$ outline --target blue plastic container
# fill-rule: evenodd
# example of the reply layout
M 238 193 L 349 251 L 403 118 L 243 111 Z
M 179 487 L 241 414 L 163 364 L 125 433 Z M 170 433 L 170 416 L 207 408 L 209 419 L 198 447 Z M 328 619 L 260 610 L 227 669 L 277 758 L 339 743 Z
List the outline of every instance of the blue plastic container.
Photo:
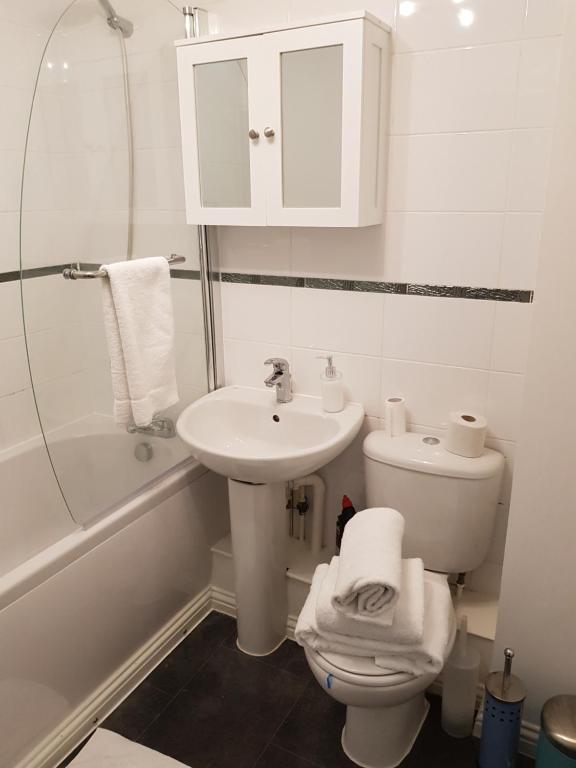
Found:
M 541 730 L 538 744 L 536 760 L 536 768 L 576 768 L 576 696 L 570 695 L 559 695 L 548 700 L 543 706 L 541 718 Z

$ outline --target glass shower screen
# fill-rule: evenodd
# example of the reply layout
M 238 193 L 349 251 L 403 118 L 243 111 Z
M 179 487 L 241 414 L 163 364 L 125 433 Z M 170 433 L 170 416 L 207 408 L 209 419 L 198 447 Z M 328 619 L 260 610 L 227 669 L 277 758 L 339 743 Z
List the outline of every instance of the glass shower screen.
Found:
M 87 269 L 128 258 L 128 237 L 133 236 L 133 258 L 184 254 L 186 261 L 171 278 L 176 322 L 176 354 L 180 403 L 164 416 L 175 419 L 183 406 L 207 391 L 204 318 L 198 270 L 197 230 L 185 224 L 174 40 L 184 34 L 182 14 L 167 0 L 144 2 L 117 0 L 115 10 L 135 26 L 131 37 L 107 26 L 105 13 L 98 0 L 75 0 L 55 26 L 41 62 L 31 114 L 24 169 L 21 220 L 22 295 L 28 355 L 35 398 L 45 440 L 58 482 L 75 522 L 87 525 L 190 455 L 177 437 L 166 439 L 128 432 L 114 425 L 109 358 L 104 333 L 99 280 L 64 281 L 61 270 L 70 265 Z

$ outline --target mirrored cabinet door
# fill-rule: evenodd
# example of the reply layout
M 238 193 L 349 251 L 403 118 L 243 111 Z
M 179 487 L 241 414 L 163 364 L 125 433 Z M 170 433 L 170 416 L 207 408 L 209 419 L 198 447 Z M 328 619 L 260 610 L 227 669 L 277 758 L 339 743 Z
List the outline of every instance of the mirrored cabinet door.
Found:
M 259 179 L 257 147 L 260 142 L 260 131 L 256 130 L 258 106 L 258 57 L 262 53 L 256 37 L 215 42 L 208 45 L 192 45 L 178 50 L 183 156 L 188 218 L 189 223 L 214 223 L 265 224 L 264 183 Z
M 281 77 L 282 200 L 284 208 L 340 208 L 342 199 L 342 122 L 343 44 L 281 52 L 279 58 Z
M 267 222 L 271 225 L 298 226 L 362 226 L 362 156 L 365 149 L 365 115 L 367 100 L 365 96 L 365 49 L 370 23 L 363 19 L 352 20 L 272 33 L 265 36 L 267 71 L 270 75 L 268 117 L 275 131 L 272 155 L 268 158 L 267 169 L 269 184 L 267 200 Z M 376 97 L 379 103 L 382 94 L 376 93 Z M 375 27 L 376 36 L 382 31 Z

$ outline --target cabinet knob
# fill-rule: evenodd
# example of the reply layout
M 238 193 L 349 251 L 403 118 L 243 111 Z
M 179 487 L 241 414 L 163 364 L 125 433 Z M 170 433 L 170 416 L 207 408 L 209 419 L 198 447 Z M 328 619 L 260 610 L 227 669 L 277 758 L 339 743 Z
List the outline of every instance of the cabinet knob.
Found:
M 268 138 L 270 138 L 274 137 L 275 133 L 274 129 L 270 127 L 266 127 L 264 130 L 264 136 Z
M 259 138 L 260 136 L 259 132 L 253 129 L 250 129 L 248 133 L 250 139 L 255 140 Z

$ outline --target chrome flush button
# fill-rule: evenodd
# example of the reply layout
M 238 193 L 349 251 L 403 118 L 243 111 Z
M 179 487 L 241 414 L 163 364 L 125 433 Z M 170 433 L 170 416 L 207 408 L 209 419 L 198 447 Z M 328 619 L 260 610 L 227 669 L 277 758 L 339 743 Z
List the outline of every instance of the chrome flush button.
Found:
M 427 444 L 428 445 L 437 445 L 441 442 L 438 438 L 430 436 L 428 436 L 423 438 L 423 443 Z

